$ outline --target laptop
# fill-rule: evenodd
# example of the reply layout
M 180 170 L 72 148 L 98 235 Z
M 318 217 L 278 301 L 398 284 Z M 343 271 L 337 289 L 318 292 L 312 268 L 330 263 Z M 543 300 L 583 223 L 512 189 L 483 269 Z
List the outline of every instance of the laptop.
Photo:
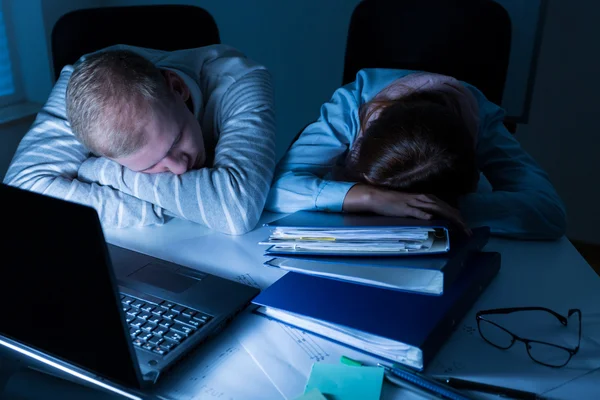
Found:
M 0 345 L 53 373 L 129 397 L 152 392 L 152 388 L 162 375 L 199 344 L 215 335 L 249 304 L 260 290 L 253 287 L 106 243 L 96 209 L 83 205 L 0 184 L 0 197 L 5 215 L 2 222 L 2 278 L 0 282 L 0 301 L 3 311 L 0 321 Z

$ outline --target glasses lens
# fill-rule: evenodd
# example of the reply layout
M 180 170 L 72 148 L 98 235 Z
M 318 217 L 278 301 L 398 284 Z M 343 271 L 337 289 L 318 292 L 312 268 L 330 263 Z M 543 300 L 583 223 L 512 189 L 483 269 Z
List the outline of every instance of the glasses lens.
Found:
M 505 349 L 509 348 L 513 343 L 513 336 L 503 329 L 492 323 L 485 320 L 479 320 L 479 324 L 478 324 L 480 333 L 487 341 L 496 346 L 500 348 Z
M 570 358 L 570 354 L 567 350 L 551 345 L 541 343 L 537 342 L 530 342 L 528 346 L 528 351 L 531 357 L 538 362 L 548 365 L 558 367 L 566 365 Z

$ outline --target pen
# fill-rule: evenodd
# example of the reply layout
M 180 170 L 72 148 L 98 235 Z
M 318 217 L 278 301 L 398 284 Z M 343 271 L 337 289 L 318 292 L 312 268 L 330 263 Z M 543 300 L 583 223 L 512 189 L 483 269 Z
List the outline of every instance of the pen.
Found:
M 418 393 L 429 399 L 468 400 L 473 399 L 463 394 L 458 390 L 431 378 L 407 368 L 399 364 L 394 363 L 392 367 L 377 362 L 377 366 L 384 368 L 385 373 L 385 377 L 392 383 L 398 386 L 406 388 Z M 347 365 L 358 366 L 364 365 L 359 361 L 357 361 L 343 355 L 339 361 Z
M 391 383 L 397 386 L 414 392 L 429 400 L 440 400 L 440 397 L 435 395 L 413 383 L 394 377 L 393 374 L 389 371 L 389 367 L 378 364 L 378 366 L 384 368 L 384 377 Z M 345 356 L 341 356 L 341 363 L 352 366 L 365 366 L 362 362 L 357 361 Z
M 389 372 L 384 368 L 385 373 L 383 374 L 388 381 L 397 386 L 414 392 L 429 400 L 440 400 L 442 397 L 437 396 L 413 383 L 397 378 Z
M 383 367 L 395 376 L 412 383 L 426 390 L 435 395 L 444 399 L 455 400 L 472 400 L 472 398 L 462 393 L 456 389 L 444 383 L 434 379 L 396 363 L 393 364 L 393 367 L 389 367 L 379 363 L 376 365 Z
M 538 400 L 543 398 L 535 393 L 492 385 L 471 381 L 448 377 L 443 378 L 433 378 L 457 389 L 471 390 L 495 394 L 499 396 L 525 400 Z

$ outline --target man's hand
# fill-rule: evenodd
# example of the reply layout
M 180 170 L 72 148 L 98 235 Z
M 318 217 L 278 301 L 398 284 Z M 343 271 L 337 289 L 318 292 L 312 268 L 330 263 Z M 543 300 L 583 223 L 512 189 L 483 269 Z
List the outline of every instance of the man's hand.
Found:
M 458 210 L 433 195 L 405 193 L 397 191 L 384 189 L 364 184 L 357 184 L 351 188 L 347 194 L 343 204 L 343 210 L 349 212 L 372 212 L 381 215 L 403 217 L 413 217 L 419 219 L 427 220 L 431 219 L 435 216 L 449 220 L 467 232 L 469 231 Z

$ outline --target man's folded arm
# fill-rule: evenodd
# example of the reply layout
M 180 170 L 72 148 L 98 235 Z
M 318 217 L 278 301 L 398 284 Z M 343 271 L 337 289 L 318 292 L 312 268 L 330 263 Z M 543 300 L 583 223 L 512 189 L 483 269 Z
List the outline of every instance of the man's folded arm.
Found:
M 35 121 L 20 143 L 4 178 L 4 183 L 15 187 L 82 204 L 95 208 L 104 227 L 124 227 L 164 223 L 163 209 L 109 187 L 78 180 L 78 170 L 88 157 L 89 152 L 75 137 L 67 120 L 65 99 L 67 84 L 73 70 L 70 65 L 62 70 L 60 78 L 55 85 L 47 102 L 37 116 Z

